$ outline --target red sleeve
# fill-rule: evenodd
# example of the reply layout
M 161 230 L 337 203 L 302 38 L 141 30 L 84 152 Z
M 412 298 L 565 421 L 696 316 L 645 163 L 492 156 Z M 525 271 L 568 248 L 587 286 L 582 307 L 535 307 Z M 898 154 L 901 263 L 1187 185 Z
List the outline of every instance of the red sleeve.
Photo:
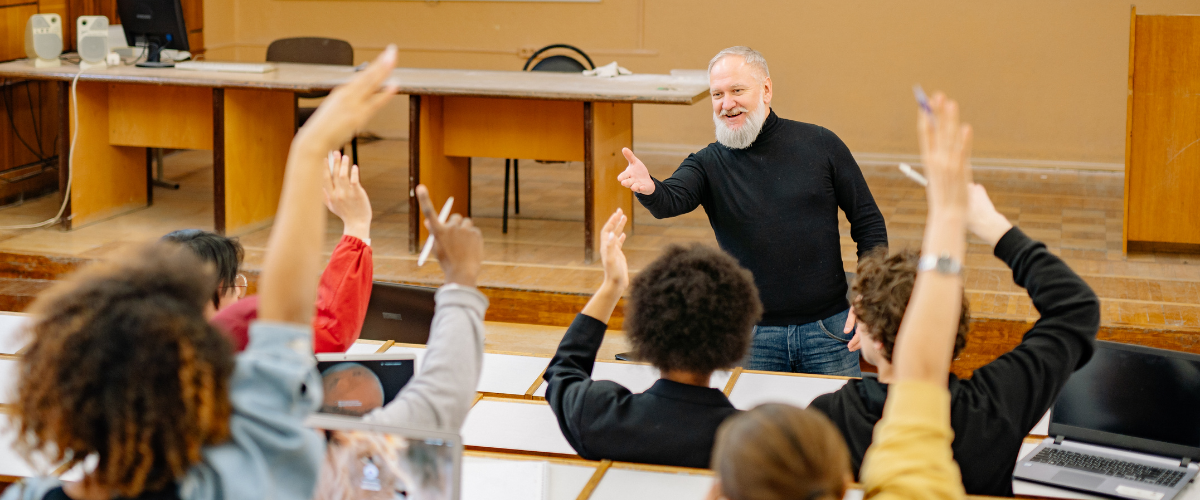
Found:
M 371 292 L 373 272 L 372 249 L 357 237 L 344 235 L 334 250 L 329 263 L 322 275 L 320 281 L 313 328 L 314 332 L 314 349 L 315 353 L 330 352 L 344 352 L 358 339 L 364 321 Z

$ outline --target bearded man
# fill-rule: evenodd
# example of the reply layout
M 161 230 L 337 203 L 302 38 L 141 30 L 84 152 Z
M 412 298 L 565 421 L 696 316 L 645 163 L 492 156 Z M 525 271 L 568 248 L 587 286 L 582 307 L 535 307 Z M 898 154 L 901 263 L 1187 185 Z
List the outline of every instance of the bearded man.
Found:
M 846 145 L 833 132 L 816 125 L 779 118 L 770 108 L 773 88 L 765 58 L 752 48 L 739 46 L 721 50 L 709 63 L 709 79 L 717 141 L 686 158 L 670 178 L 661 181 L 651 177 L 646 167 L 628 148 L 622 150 L 630 165 L 618 178 L 656 218 L 674 217 L 704 206 L 719 245 L 752 272 L 765 311 L 755 330 L 747 369 L 853 376 L 860 375 L 853 314 L 846 299 L 847 285 L 843 266 L 837 213 L 839 208 L 846 214 L 860 259 L 874 248 L 887 246 L 886 226 L 860 169 Z

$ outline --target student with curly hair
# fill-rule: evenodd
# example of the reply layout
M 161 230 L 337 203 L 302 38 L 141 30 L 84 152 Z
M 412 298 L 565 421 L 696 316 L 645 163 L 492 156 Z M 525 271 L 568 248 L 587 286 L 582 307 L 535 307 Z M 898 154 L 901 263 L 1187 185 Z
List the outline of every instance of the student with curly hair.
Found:
M 325 218 L 319 200 L 325 154 L 348 140 L 395 92 L 394 87 L 380 88 L 396 61 L 394 46 L 346 84 L 334 90 L 293 141 L 262 277 L 259 321 L 251 326 L 249 347 L 235 359 L 227 339 L 206 321 L 204 311 L 218 278 L 190 252 L 164 242 L 139 250 L 127 260 L 94 265 L 55 286 L 33 305 L 33 339 L 21 361 L 17 408 L 13 416 L 19 445 L 28 454 L 37 452 L 73 467 L 93 458 L 81 482 L 63 484 L 53 478 L 32 478 L 5 491 L 4 500 L 213 499 L 311 499 L 325 446 L 320 436 L 304 426 L 304 419 L 322 400 L 321 383 L 312 358 L 312 315 Z
M 1070 376 L 1090 359 L 1099 325 L 1100 303 L 1090 287 L 1042 243 L 1029 238 L 995 209 L 984 188 L 976 184 L 970 187 L 970 206 L 966 223 L 971 232 L 994 248 L 994 255 L 1010 267 L 1016 284 L 1028 290 L 1031 301 L 1041 315 L 1016 348 L 974 371 L 968 380 L 948 374 L 955 458 L 962 469 L 966 491 L 972 495 L 1012 496 L 1012 470 L 1024 439 L 1052 405 Z M 894 375 L 893 354 L 920 269 L 920 256 L 909 250 L 891 255 L 879 251 L 860 261 L 854 289 L 858 296 L 855 302 L 864 359 L 878 367 L 878 376 L 851 380 L 841 390 L 816 398 L 810 405 L 828 415 L 846 437 L 856 473 L 873 438 L 876 423 L 881 419 Z M 969 322 L 967 298 L 962 296 L 952 357 L 957 357 L 967 345 Z
M 626 236 L 622 231 L 628 219 L 619 209 L 607 222 L 602 231 L 601 253 L 605 275 L 602 285 L 568 329 L 543 377 L 548 384 L 546 396 L 566 439 L 583 458 L 707 468 L 716 429 L 726 418 L 737 412 L 721 390 L 708 387 L 713 371 L 732 367 L 745 356 L 751 341 L 751 330 L 763 311 L 751 274 L 721 250 L 701 245 L 668 247 L 660 257 L 640 272 L 630 285 L 626 260 L 621 248 Z M 611 315 L 627 285 L 631 289 L 626 308 L 625 329 L 637 356 L 661 370 L 661 379 L 642 394 L 634 394 L 616 382 L 591 380 L 591 372 Z

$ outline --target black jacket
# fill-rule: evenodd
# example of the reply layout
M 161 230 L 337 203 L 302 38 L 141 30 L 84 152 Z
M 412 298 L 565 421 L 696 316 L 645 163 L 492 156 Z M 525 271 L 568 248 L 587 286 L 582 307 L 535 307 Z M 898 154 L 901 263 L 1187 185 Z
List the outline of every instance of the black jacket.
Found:
M 1015 282 L 1027 290 L 1041 317 L 1016 348 L 975 371 L 970 379 L 962 380 L 950 375 L 951 423 L 954 433 L 953 454 L 960 467 L 966 492 L 975 495 L 1012 496 L 1011 477 L 1023 440 L 1054 402 L 1071 374 L 1086 364 L 1092 354 L 1100 317 L 1100 303 L 1090 287 L 1061 260 L 1049 252 L 1042 243 L 1032 240 L 1014 226 L 997 244 L 994 253 L 1012 269 Z M 817 397 L 811 406 L 824 412 L 839 427 L 849 446 L 856 476 L 865 452 L 871 443 L 874 425 L 881 418 L 888 386 L 871 377 L 851 381 L 837 392 Z
M 846 145 L 832 131 L 816 125 L 783 119 L 771 110 L 752 146 L 737 151 L 715 142 L 687 157 L 669 179 L 654 180 L 655 190 L 650 196 L 638 194 L 637 199 L 657 218 L 674 217 L 704 207 L 720 247 L 752 272 L 764 309 L 761 325 L 783 326 L 805 324 L 832 316 L 849 308 L 838 219 L 838 209 L 845 213 L 860 258 L 874 248 L 888 245 L 886 225 L 860 169 Z
M 606 329 L 606 324 L 580 313 L 568 329 L 544 375 L 548 385 L 546 397 L 567 440 L 582 458 L 594 460 L 602 459 L 699 468 L 708 468 L 717 429 L 724 419 L 738 412 L 720 390 L 689 385 L 661 379 L 642 394 L 633 394 L 626 388 L 612 381 L 594 381 L 589 378 Z

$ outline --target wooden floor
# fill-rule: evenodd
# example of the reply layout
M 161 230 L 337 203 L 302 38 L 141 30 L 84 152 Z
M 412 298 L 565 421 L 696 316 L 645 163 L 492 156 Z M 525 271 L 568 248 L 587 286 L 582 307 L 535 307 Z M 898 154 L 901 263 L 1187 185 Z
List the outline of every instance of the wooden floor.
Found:
M 1122 175 L 1113 173 L 1016 169 L 979 169 L 974 177 L 988 188 L 998 208 L 1033 237 L 1042 240 L 1082 275 L 1103 299 L 1103 324 L 1200 332 L 1200 255 L 1155 253 L 1121 254 Z M 602 276 L 598 264 L 583 264 L 583 230 L 582 167 L 579 163 L 541 164 L 529 160 L 521 162 L 521 214 L 510 220 L 509 234 L 500 234 L 503 160 L 475 159 L 473 163 L 472 204 L 475 221 L 484 231 L 487 253 L 481 282 L 488 287 L 586 294 L 594 290 Z M 153 239 L 171 230 L 190 227 L 211 229 L 211 153 L 187 150 L 167 157 L 167 178 L 184 186 L 178 191 L 156 189 L 154 206 L 69 232 L 57 228 L 0 232 L 0 252 L 93 258 L 111 255 L 129 244 Z M 372 233 L 377 279 L 436 284 L 442 278 L 436 264 L 418 268 L 407 250 L 407 144 L 402 141 L 378 141 L 360 147 L 363 178 L 376 212 Z M 1011 273 L 985 246 L 975 241 L 967 258 L 967 287 L 973 314 L 978 317 L 1027 321 L 1038 318 L 1024 291 L 1012 284 Z M 891 247 L 918 247 L 926 214 L 923 190 L 897 173 L 894 166 L 864 165 L 863 170 L 887 222 Z M 669 243 L 716 242 L 702 210 L 674 219 L 656 220 L 638 205 L 635 210 L 632 233 L 626 245 L 631 267 L 636 271 L 656 257 L 660 250 Z M 0 225 L 33 223 L 51 216 L 59 207 L 55 195 L 0 210 Z M 253 270 L 260 266 L 269 228 L 263 228 L 240 235 L 247 250 L 246 268 Z M 683 155 L 649 154 L 643 158 L 657 177 L 669 176 Z M 857 259 L 847 223 L 842 222 L 842 244 L 845 269 L 853 271 Z M 334 246 L 341 227 L 331 215 L 327 250 Z M 38 284 L 12 284 L 36 290 Z

